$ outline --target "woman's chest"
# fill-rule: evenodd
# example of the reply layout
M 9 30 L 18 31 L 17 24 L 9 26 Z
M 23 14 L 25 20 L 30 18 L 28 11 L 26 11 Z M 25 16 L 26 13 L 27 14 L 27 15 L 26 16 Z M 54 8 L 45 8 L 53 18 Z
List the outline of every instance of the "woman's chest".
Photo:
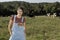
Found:
M 23 23 L 22 20 L 22 18 L 17 18 L 16 16 L 15 21 L 17 23 Z

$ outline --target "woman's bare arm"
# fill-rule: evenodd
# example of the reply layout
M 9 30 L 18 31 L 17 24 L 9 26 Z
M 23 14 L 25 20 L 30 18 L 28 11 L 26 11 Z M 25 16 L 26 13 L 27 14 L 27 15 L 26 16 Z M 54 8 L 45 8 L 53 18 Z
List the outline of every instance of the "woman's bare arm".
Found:
M 10 20 L 8 26 L 8 30 L 11 36 L 12 31 L 11 30 L 13 22 L 10 18 Z
M 26 17 L 24 21 L 25 32 L 26 34 Z

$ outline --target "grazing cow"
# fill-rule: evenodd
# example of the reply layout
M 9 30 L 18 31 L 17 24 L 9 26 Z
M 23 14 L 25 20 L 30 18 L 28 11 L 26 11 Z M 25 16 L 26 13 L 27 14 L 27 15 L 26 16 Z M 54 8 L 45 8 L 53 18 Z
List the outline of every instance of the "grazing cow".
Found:
M 47 13 L 47 16 L 50 16 L 50 13 Z
M 57 17 L 56 16 L 56 13 L 53 13 L 53 18 Z

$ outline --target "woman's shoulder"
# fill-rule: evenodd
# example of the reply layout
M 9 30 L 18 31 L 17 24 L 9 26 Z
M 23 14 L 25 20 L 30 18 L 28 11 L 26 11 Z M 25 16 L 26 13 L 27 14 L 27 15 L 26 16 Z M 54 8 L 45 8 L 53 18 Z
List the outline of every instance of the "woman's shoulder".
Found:
M 27 19 L 25 18 L 27 17 L 23 16 L 24 19 Z
M 25 22 L 26 21 L 26 17 L 24 15 L 23 17 L 23 22 Z
M 14 19 L 14 15 L 10 15 L 10 19 L 13 20 Z
M 15 15 L 10 15 L 10 17 L 13 17 L 17 15 Z

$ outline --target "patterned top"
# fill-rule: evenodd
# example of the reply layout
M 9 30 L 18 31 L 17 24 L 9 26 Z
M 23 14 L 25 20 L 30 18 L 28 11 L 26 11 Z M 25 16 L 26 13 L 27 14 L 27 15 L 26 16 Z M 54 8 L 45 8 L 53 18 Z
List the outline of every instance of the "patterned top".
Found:
M 21 19 L 22 21 L 22 17 L 20 18 L 17 17 L 17 15 L 15 19 L 16 21 L 14 22 L 18 23 L 18 22 L 22 23 Z M 14 15 L 11 15 L 10 17 L 10 21 L 11 19 L 13 22 L 14 18 Z M 25 18 L 24 16 L 23 23 L 25 22 Z

